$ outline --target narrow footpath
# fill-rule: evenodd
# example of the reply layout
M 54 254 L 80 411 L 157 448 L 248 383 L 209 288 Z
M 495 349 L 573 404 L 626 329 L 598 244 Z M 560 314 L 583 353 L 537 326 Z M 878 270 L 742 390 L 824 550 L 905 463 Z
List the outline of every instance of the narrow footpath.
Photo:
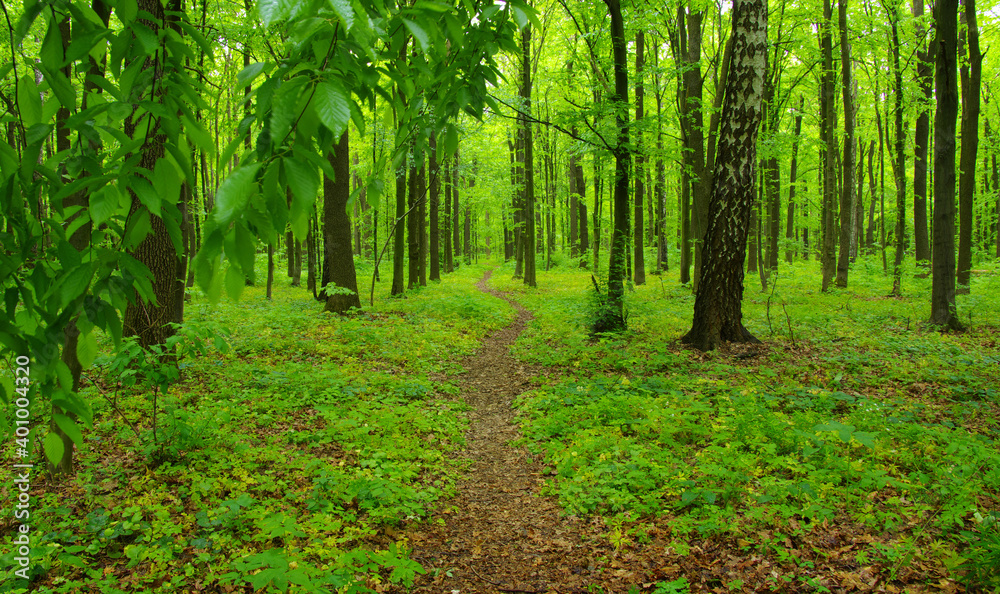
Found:
M 588 585 L 622 581 L 614 566 L 622 567 L 610 547 L 601 520 L 561 516 L 557 498 L 538 495 L 544 483 L 542 464 L 523 449 L 510 444 L 521 436 L 511 406 L 514 397 L 531 388 L 531 379 L 544 370 L 515 361 L 508 351 L 533 316 L 513 300 L 488 288 L 489 271 L 476 287 L 508 302 L 518 310 L 515 322 L 487 337 L 479 351 L 461 362 L 466 371 L 460 379 L 461 396 L 471 407 L 466 449 L 460 454 L 472 462 L 454 498 L 444 501 L 429 521 L 408 532 L 413 558 L 428 572 L 418 578 L 412 592 L 461 593 L 513 592 L 534 593 L 557 592 L 588 592 Z

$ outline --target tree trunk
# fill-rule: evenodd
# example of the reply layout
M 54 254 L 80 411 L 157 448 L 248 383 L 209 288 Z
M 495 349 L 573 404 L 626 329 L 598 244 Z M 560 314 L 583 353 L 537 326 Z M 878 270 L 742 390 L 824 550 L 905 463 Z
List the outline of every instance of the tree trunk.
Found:
M 407 214 L 406 218 L 407 234 L 407 290 L 413 289 L 419 285 L 420 237 L 418 221 L 419 209 L 417 209 L 419 176 L 419 167 L 416 162 L 417 156 L 411 145 L 412 156 L 408 168 L 407 191 Z
M 645 191 L 645 158 L 643 153 L 642 132 L 637 128 L 636 133 L 634 164 L 634 219 L 633 238 L 634 260 L 634 275 L 633 280 L 635 285 L 645 285 L 643 200 Z M 641 122 L 644 116 L 643 102 L 644 98 L 643 76 L 644 62 L 644 32 L 640 29 L 636 34 L 635 48 L 636 52 L 635 94 L 636 98 L 635 117 L 636 122 Z
M 323 185 L 324 199 L 324 259 L 322 284 L 324 288 L 330 287 L 324 294 L 326 301 L 324 312 L 344 313 L 352 307 L 360 308 L 352 242 L 351 221 L 347 211 L 347 205 L 351 194 L 349 136 L 346 130 L 328 158 L 336 177 L 332 180 L 325 176 Z
M 855 110 L 853 93 L 854 87 L 851 50 L 847 20 L 848 0 L 840 0 L 838 7 L 839 18 L 843 105 L 844 113 L 844 131 L 842 169 L 842 182 L 840 202 L 840 246 L 835 283 L 837 287 L 846 288 L 848 284 L 849 265 L 852 257 L 852 250 L 855 245 L 855 214 L 857 197 L 854 184 L 856 164 L 855 141 Z
M 127 336 L 136 336 L 141 346 L 163 345 L 174 332 L 171 322 L 175 322 L 175 285 L 177 281 L 178 255 L 162 218 L 149 212 L 133 192 L 131 196 L 130 221 L 135 217 L 150 217 L 151 231 L 132 252 L 131 256 L 146 266 L 152 274 L 153 301 L 145 301 L 136 294 L 136 301 L 127 306 L 123 321 L 123 333 Z M 155 117 L 152 112 L 146 111 L 137 122 L 132 116 L 126 120 L 124 128 L 127 136 L 134 138 L 138 135 L 146 135 L 140 158 L 140 167 L 150 172 L 150 179 L 159 159 L 165 157 L 167 137 L 161 126 L 146 119 Z M 138 8 L 152 16 L 153 20 L 141 20 L 155 33 L 166 20 L 163 4 L 155 0 L 139 0 Z M 162 63 L 146 64 L 152 68 L 152 80 L 149 84 L 153 94 L 148 100 L 157 103 L 164 93 Z
M 955 179 L 956 123 L 958 106 L 957 87 L 955 74 L 957 58 L 957 26 L 958 0 L 938 0 L 935 44 L 937 48 L 935 81 L 937 102 L 935 121 L 934 154 L 934 206 L 931 323 L 950 329 L 962 329 L 957 315 L 955 293 L 956 286 L 954 233 L 955 227 Z
M 624 283 L 626 279 L 626 265 L 629 228 L 629 183 L 631 155 L 629 145 L 628 112 L 628 87 L 627 54 L 624 26 L 619 0 L 604 0 L 609 12 L 611 23 L 611 34 L 615 87 L 611 102 L 615 107 L 615 120 L 617 131 L 617 138 L 612 152 L 615 157 L 615 181 L 613 193 L 614 213 L 614 225 L 610 250 L 607 293 L 605 308 L 592 329 L 596 332 L 625 330 L 626 326 L 624 307 Z
M 956 282 L 958 293 L 968 294 L 971 274 L 973 231 L 973 213 L 976 173 L 976 165 L 979 136 L 980 97 L 982 56 L 979 46 L 979 35 L 975 7 L 975 0 L 962 0 L 964 4 L 960 19 L 963 25 L 960 43 L 967 59 L 963 61 L 960 69 L 962 90 L 961 146 L 958 189 L 959 225 L 959 238 Z
M 426 159 L 421 155 L 420 164 L 417 173 L 417 202 L 418 206 L 417 211 L 418 261 L 419 282 L 420 286 L 427 286 L 427 271 L 428 243 L 427 227 L 426 223 L 427 217 L 427 174 Z
M 440 240 L 439 217 L 440 181 L 440 171 L 438 165 L 436 139 L 435 135 L 431 134 L 429 142 L 430 149 L 429 164 L 429 174 L 430 180 L 429 189 L 430 211 L 430 273 L 429 277 L 431 281 L 440 281 Z
M 889 16 L 891 25 L 893 68 L 895 84 L 894 94 L 895 98 L 894 113 L 896 128 L 896 133 L 894 150 L 895 166 L 893 171 L 896 183 L 896 193 L 897 217 L 895 231 L 895 255 L 893 269 L 893 281 L 892 296 L 901 296 L 902 265 L 908 243 L 906 217 L 905 139 L 905 133 L 903 121 L 903 98 L 902 73 L 900 61 L 900 46 L 898 30 L 899 17 L 898 8 L 893 7 L 892 12 Z
M 396 171 L 395 184 L 395 194 L 396 202 L 394 228 L 393 271 L 391 295 L 395 296 L 402 295 L 405 289 L 404 270 L 405 235 L 406 202 L 407 180 L 405 164 Z
M 460 157 L 457 149 L 452 162 L 452 197 L 453 201 L 452 218 L 452 240 L 455 257 L 461 255 L 460 227 L 460 199 L 459 192 L 461 180 L 459 172 Z
M 798 162 L 797 158 L 801 134 L 804 105 L 804 97 L 801 97 L 795 119 L 791 161 L 790 164 L 788 205 L 786 231 L 786 240 L 789 246 L 785 252 L 785 258 L 788 263 L 792 263 L 794 259 L 794 251 L 791 246 L 796 237 L 795 216 L 795 205 Z
M 928 233 L 927 197 L 928 149 L 930 133 L 930 110 L 933 103 L 934 49 L 929 49 L 925 39 L 926 31 L 921 18 L 924 13 L 924 0 L 912 0 L 912 14 L 916 22 L 918 49 L 917 53 L 916 78 L 922 95 L 922 99 L 915 125 L 915 149 L 913 190 L 915 259 L 919 263 L 927 263 L 930 259 L 930 247 Z
M 837 145 L 835 135 L 836 122 L 835 105 L 835 80 L 832 38 L 832 8 L 830 0 L 824 0 L 824 21 L 822 26 L 821 39 L 823 66 L 821 89 L 821 130 L 823 150 L 823 176 L 822 243 L 821 257 L 822 269 L 822 292 L 828 290 L 836 271 L 836 232 L 835 215 L 837 207 L 836 188 L 836 157 Z
M 522 42 L 521 81 L 520 90 L 524 115 L 521 115 L 524 144 L 524 166 L 523 170 L 524 184 L 524 212 L 525 222 L 524 253 L 525 260 L 524 269 L 524 284 L 533 287 L 537 286 L 536 275 L 536 222 L 535 215 L 533 133 L 531 111 L 531 94 L 532 88 L 530 59 L 531 41 L 531 27 L 527 26 L 522 29 Z
M 757 342 L 742 324 L 743 265 L 746 254 L 747 225 L 753 204 L 756 185 L 756 141 L 762 115 L 763 89 L 767 63 L 767 9 L 765 0 L 735 0 L 733 11 L 732 56 L 725 97 L 706 233 L 701 287 L 697 294 L 692 328 L 681 340 L 701 350 L 712 350 L 724 341 Z

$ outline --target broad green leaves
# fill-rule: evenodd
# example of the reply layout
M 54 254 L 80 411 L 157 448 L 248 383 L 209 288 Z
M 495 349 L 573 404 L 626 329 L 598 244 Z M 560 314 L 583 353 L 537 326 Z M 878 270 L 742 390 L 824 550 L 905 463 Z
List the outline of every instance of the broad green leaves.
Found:
M 350 104 L 348 95 L 337 82 L 325 81 L 317 85 L 315 94 L 316 112 L 322 122 L 332 133 L 335 138 L 339 138 L 346 129 L 350 119 Z

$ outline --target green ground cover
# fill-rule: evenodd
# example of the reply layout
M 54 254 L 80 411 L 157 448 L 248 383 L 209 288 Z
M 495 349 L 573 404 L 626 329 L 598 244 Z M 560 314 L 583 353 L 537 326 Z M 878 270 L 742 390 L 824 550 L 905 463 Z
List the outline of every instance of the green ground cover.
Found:
M 292 289 L 279 282 L 273 303 L 265 301 L 262 287 L 247 287 L 238 304 L 225 300 L 213 307 L 198 296 L 188 305 L 179 378 L 149 363 L 135 367 L 142 354 L 135 347 L 116 360 L 104 355 L 87 374 L 83 394 L 94 409 L 95 422 L 77 456 L 78 475 L 66 484 L 51 484 L 34 475 L 31 510 L 33 592 L 264 591 L 348 592 L 382 583 L 408 583 L 419 566 L 408 558 L 404 539 L 394 537 L 404 521 L 425 516 L 431 503 L 451 493 L 461 467 L 448 454 L 463 443 L 464 405 L 454 398 L 457 360 L 477 347 L 484 334 L 509 322 L 514 312 L 506 303 L 473 289 L 485 269 L 468 266 L 437 285 L 408 293 L 405 299 L 377 299 L 375 306 L 349 318 L 324 314 L 304 289 Z M 4 537 L 2 566 L 15 567 L 11 533 Z M 152 433 L 152 397 L 159 380 L 157 434 Z M 15 580 L 5 580 L 0 591 L 19 591 Z M 215 340 L 226 327 L 229 338 Z
M 890 582 L 906 573 L 906 583 L 932 583 L 944 576 L 992 590 L 999 587 L 1000 547 L 1000 453 L 997 442 L 1000 405 L 1000 268 L 989 267 L 975 279 L 970 296 L 959 296 L 959 313 L 972 330 L 962 334 L 943 334 L 928 327 L 930 279 L 906 277 L 903 300 L 886 298 L 890 283 L 873 262 L 861 262 L 850 289 L 821 294 L 815 265 L 786 266 L 765 293 L 755 278 L 749 279 L 744 311 L 746 325 L 765 345 L 706 354 L 684 348 L 677 341 L 689 329 L 694 297 L 671 278 L 650 277 L 649 283 L 628 294 L 629 332 L 620 336 L 589 336 L 584 323 L 590 310 L 582 295 L 592 284 L 588 274 L 562 267 L 540 277 L 538 291 L 526 291 L 504 274 L 495 274 L 495 287 L 514 291 L 536 317 L 515 348 L 522 359 L 563 367 L 568 373 L 519 399 L 526 444 L 551 466 L 550 492 L 558 495 L 568 513 L 596 513 L 612 517 L 610 536 L 620 544 L 640 540 L 653 528 L 667 526 L 673 550 L 684 552 L 691 535 L 717 538 L 773 561 L 788 581 L 810 574 L 809 568 L 832 554 L 812 545 L 832 526 L 850 526 L 861 542 L 849 550 L 857 567 L 872 567 Z

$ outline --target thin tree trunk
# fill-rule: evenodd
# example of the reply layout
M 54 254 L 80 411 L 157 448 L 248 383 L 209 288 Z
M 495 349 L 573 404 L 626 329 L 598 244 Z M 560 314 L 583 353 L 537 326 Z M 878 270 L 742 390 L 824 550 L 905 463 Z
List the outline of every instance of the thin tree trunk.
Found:
M 914 228 L 915 258 L 918 264 L 929 262 L 931 256 L 928 232 L 927 197 L 928 151 L 930 132 L 930 110 L 933 103 L 934 55 L 933 45 L 930 49 L 925 39 L 926 29 L 921 21 L 924 11 L 924 0 L 912 0 L 912 14 L 916 23 L 918 49 L 917 53 L 916 78 L 924 101 L 919 106 L 919 110 L 915 125 L 915 147 L 913 192 L 914 196 Z
M 429 158 L 429 172 L 430 182 L 429 189 L 430 211 L 430 271 L 429 280 L 434 281 L 440 281 L 440 241 L 439 218 L 440 183 L 440 171 L 438 167 L 436 137 L 432 133 L 429 140 L 430 153 Z
M 855 110 L 853 93 L 854 87 L 851 49 L 847 23 L 848 0 L 840 0 L 838 6 L 839 19 L 843 106 L 844 112 L 844 131 L 842 169 L 842 182 L 840 202 L 840 248 L 835 283 L 837 287 L 846 288 L 848 284 L 849 265 L 852 257 L 852 250 L 855 245 L 855 214 L 857 197 L 854 184 L 856 164 L 855 143 Z
M 902 71 L 900 61 L 900 45 L 898 29 L 899 16 L 897 7 L 893 7 L 890 17 L 892 41 L 893 70 L 895 83 L 894 95 L 895 99 L 894 113 L 896 129 L 896 133 L 894 150 L 895 164 L 893 171 L 896 182 L 896 193 L 897 215 L 895 231 L 895 255 L 893 267 L 893 281 L 892 296 L 901 296 L 902 265 L 908 243 L 907 235 L 906 214 L 905 141 L 905 133 L 903 119 L 903 98 Z
M 536 275 L 536 230 L 534 180 L 534 154 L 533 131 L 531 120 L 531 93 L 532 89 L 530 51 L 531 47 L 531 27 L 527 26 L 522 29 L 522 56 L 521 83 L 520 88 L 523 110 L 522 122 L 524 143 L 524 193 L 525 237 L 524 243 L 525 249 L 524 284 L 533 287 L 537 286 Z
M 633 238 L 634 260 L 634 285 L 641 285 L 645 284 L 643 200 L 645 189 L 644 179 L 645 175 L 645 158 L 643 153 L 642 136 L 641 131 L 637 128 L 636 133 L 634 164 L 634 218 Z M 644 32 L 640 29 L 636 34 L 635 48 L 636 54 L 635 92 L 636 98 L 635 116 L 636 122 L 641 122 L 644 116 L 643 102 L 644 98 L 643 76 L 644 64 Z
M 835 159 L 837 148 L 835 133 L 836 123 L 834 90 L 835 82 L 832 36 L 832 8 L 830 0 L 824 0 L 824 20 L 821 33 L 821 40 L 823 67 L 821 89 L 821 123 L 823 146 L 823 178 L 822 243 L 821 257 L 822 267 L 822 292 L 828 290 L 836 271 L 836 254 L 835 250 L 836 232 L 835 216 L 836 210 L 836 168 Z
M 963 4 L 960 19 L 963 26 L 959 42 L 967 59 L 963 61 L 960 69 L 962 90 L 961 97 L 962 104 L 960 168 L 958 189 L 959 225 L 959 238 L 956 282 L 958 286 L 957 291 L 961 294 L 966 294 L 970 291 L 973 233 L 974 202 L 977 154 L 979 139 L 979 127 L 982 55 L 979 46 L 979 35 L 975 7 L 975 0 L 962 0 Z
M 797 158 L 801 135 L 804 104 L 804 97 L 801 97 L 795 119 L 793 141 L 789 177 L 789 190 L 786 229 L 786 241 L 788 246 L 785 252 L 786 262 L 792 263 L 794 259 L 794 250 L 791 246 L 796 237 L 795 216 L 795 205 L 798 164 Z

